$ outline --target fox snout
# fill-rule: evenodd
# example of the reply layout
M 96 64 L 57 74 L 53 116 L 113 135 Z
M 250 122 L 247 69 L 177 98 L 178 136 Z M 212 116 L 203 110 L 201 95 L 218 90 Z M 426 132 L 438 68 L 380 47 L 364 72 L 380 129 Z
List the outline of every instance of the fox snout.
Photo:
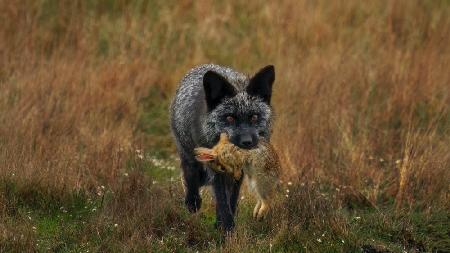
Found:
M 246 130 L 248 131 L 243 131 L 239 133 L 232 136 L 231 141 L 233 144 L 243 149 L 250 149 L 255 148 L 258 144 L 258 137 L 256 131 L 250 131 Z

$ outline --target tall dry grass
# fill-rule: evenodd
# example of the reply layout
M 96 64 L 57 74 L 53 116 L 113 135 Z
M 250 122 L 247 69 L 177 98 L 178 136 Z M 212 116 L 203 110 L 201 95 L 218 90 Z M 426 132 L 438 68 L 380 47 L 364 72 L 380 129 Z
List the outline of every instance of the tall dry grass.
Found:
M 98 185 L 106 185 L 120 192 L 122 188 L 121 175 L 130 169 L 136 147 L 155 150 L 162 146 L 173 151 L 168 133 L 167 111 L 159 105 L 167 104 L 183 74 L 197 64 L 214 62 L 252 73 L 266 64 L 273 64 L 277 67 L 273 104 L 277 115 L 273 141 L 279 150 L 286 169 L 284 180 L 317 181 L 337 186 L 351 187 L 375 203 L 395 202 L 398 209 L 418 207 L 423 210 L 433 207 L 449 208 L 450 150 L 450 20 L 450 6 L 447 1 L 398 0 L 392 1 L 290 1 L 264 3 L 253 1 L 214 2 L 206 1 L 13 1 L 0 1 L 0 173 L 2 180 L 12 181 L 24 191 L 32 186 L 58 198 L 76 191 L 95 193 Z M 155 124 L 146 130 L 145 124 Z
M 282 3 L 233 2 L 221 3 L 183 1 L 178 3 L 113 1 L 86 2 L 58 1 L 31 1 L 24 5 L 12 0 L 1 3 L 1 96 L 2 173 L 15 173 L 23 179 L 37 177 L 49 184 L 67 184 L 68 188 L 82 189 L 89 181 L 114 177 L 124 159 L 119 150 L 128 150 L 134 142 L 139 103 L 153 85 L 167 101 L 183 73 L 196 64 L 210 62 L 232 65 L 249 73 L 267 63 L 274 63 L 277 68 L 274 105 L 278 115 L 275 138 L 292 173 L 310 174 L 331 180 L 337 184 L 349 184 L 364 190 L 375 200 L 386 194 L 398 196 L 398 201 L 412 203 L 419 199 L 428 202 L 445 200 L 449 175 L 449 54 L 449 5 L 444 1 L 382 1 L 363 3 L 357 1 L 335 2 L 286 1 Z
M 292 171 L 302 174 L 311 174 L 339 184 L 350 185 L 362 190 L 374 201 L 395 196 L 399 208 L 403 203 L 411 205 L 420 203 L 426 205 L 438 202 L 444 203 L 448 197 L 446 180 L 450 178 L 449 133 L 449 94 L 450 72 L 446 70 L 450 59 L 449 42 L 449 20 L 439 13 L 445 9 L 432 9 L 431 3 L 394 1 L 365 4 L 354 2 L 346 5 L 324 6 L 327 11 L 306 4 L 300 9 L 311 10 L 294 17 L 293 23 L 302 24 L 303 29 L 294 30 L 292 36 L 300 42 L 309 37 L 316 39 L 306 46 L 307 50 L 299 50 L 295 43 L 288 43 L 281 48 L 293 48 L 278 64 L 286 73 L 279 75 L 279 81 L 286 86 L 276 91 L 276 98 L 281 100 L 277 108 L 281 115 L 275 133 L 283 133 L 276 136 L 276 141 L 281 144 Z M 281 16 L 295 16 L 288 11 Z M 297 55 L 297 60 L 283 60 Z M 291 35 L 287 29 L 287 38 Z

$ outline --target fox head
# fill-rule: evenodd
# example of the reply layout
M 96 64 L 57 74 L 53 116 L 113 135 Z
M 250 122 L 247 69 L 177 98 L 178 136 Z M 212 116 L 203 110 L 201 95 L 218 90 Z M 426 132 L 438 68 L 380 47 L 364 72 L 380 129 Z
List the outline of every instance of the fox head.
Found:
M 203 83 L 207 108 L 208 112 L 204 128 L 208 137 L 215 144 L 219 139 L 220 133 L 224 132 L 228 135 L 231 142 L 238 147 L 246 149 L 251 149 L 257 146 L 259 137 L 269 138 L 270 132 L 272 111 L 270 105 L 272 92 L 272 88 L 275 78 L 274 66 L 270 65 L 263 68 L 252 77 L 245 80 L 243 85 L 231 82 L 226 78 L 218 73 L 211 71 L 206 72 L 203 77 Z

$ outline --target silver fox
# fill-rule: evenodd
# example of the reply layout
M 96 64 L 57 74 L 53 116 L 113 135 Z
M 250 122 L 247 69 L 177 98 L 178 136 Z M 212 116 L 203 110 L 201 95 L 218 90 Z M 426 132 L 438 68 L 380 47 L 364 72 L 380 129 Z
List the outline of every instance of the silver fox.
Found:
M 251 149 L 257 147 L 260 137 L 270 140 L 273 113 L 270 105 L 275 74 L 274 67 L 270 65 L 263 68 L 251 77 L 236 71 L 230 68 L 211 64 L 194 67 L 181 81 L 171 106 L 171 127 L 175 140 L 180 158 L 186 192 L 185 203 L 190 212 L 195 212 L 201 207 L 201 198 L 199 194 L 199 187 L 208 184 L 212 184 L 216 201 L 216 226 L 230 232 L 234 226 L 234 218 L 242 179 L 236 181 L 230 175 L 218 173 L 199 162 L 195 159 L 194 148 L 199 147 L 211 148 L 218 142 L 221 133 L 226 133 L 232 144 L 244 149 Z

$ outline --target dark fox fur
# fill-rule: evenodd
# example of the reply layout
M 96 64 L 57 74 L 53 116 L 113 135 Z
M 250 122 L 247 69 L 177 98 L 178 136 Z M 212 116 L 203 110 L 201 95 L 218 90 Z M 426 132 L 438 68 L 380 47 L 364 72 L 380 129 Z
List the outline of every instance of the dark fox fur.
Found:
M 216 200 L 216 225 L 230 232 L 234 226 L 234 216 L 242 180 L 235 181 L 232 177 L 226 174 L 217 173 L 210 169 L 205 167 L 195 159 L 194 148 L 199 147 L 212 148 L 218 141 L 221 133 L 227 133 L 232 143 L 242 148 L 251 149 L 257 146 L 259 137 L 270 139 L 272 115 L 272 110 L 270 104 L 273 83 L 275 78 L 274 66 L 267 66 L 259 71 L 252 78 L 230 68 L 209 64 L 199 66 L 193 69 L 182 79 L 171 106 L 171 126 L 175 139 L 180 157 L 186 191 L 185 203 L 189 211 L 195 212 L 201 207 L 201 200 L 198 189 L 205 184 L 212 184 Z

